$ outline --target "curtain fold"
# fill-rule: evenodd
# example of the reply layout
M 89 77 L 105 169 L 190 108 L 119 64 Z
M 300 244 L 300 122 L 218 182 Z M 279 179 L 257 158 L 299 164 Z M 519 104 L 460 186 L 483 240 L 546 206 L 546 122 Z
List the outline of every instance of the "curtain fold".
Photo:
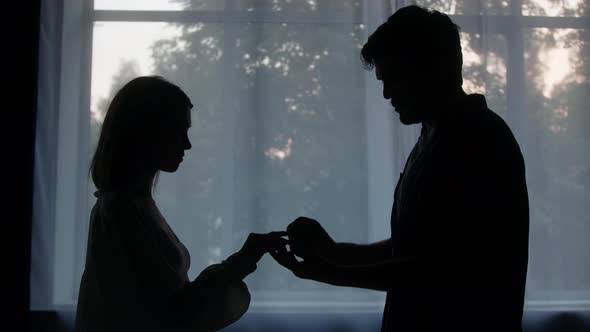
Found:
M 34 176 L 33 212 L 31 277 L 30 281 L 31 289 L 31 295 L 30 302 L 31 308 L 45 309 L 51 306 L 53 287 L 54 258 L 55 210 L 57 154 L 57 145 L 59 114 L 59 94 L 60 78 L 62 18 L 63 1 L 41 1 L 41 7 L 38 67 L 37 102 L 37 115 Z

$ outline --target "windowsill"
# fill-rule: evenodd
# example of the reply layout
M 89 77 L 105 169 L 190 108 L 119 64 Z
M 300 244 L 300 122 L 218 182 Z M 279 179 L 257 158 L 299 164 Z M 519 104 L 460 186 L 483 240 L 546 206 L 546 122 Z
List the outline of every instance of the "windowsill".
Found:
M 312 331 L 316 332 L 333 331 L 336 326 L 340 328 L 345 327 L 347 331 L 354 332 L 378 331 L 381 323 L 382 309 L 375 308 L 365 311 L 366 307 L 355 308 L 343 306 L 337 307 L 331 305 L 329 309 L 326 303 L 316 305 L 312 307 L 307 306 L 303 311 L 304 304 L 282 303 L 278 302 L 268 303 L 258 303 L 254 302 L 247 313 L 236 323 L 223 330 L 228 332 L 265 331 L 273 331 L 280 330 L 284 332 L 297 331 Z M 530 307 L 525 308 L 523 320 L 523 332 L 552 332 L 556 331 L 571 332 L 585 332 L 590 331 L 590 308 L 567 309 L 563 307 L 558 307 L 551 309 L 547 306 Z M 50 332 L 58 331 L 69 332 L 74 330 L 75 306 L 56 306 L 51 310 L 31 310 L 30 331 L 41 332 Z
M 370 314 L 375 313 L 382 314 L 384 307 L 383 302 L 363 301 L 365 302 L 325 301 L 279 301 L 267 300 L 265 301 L 251 301 L 249 312 L 263 314 L 285 313 L 308 314 L 327 313 L 325 314 L 358 313 L 365 313 Z M 586 313 L 590 314 L 590 301 L 534 301 L 536 302 L 526 304 L 524 308 L 524 312 L 538 312 L 561 313 L 565 312 L 582 313 Z M 31 307 L 30 311 L 35 312 L 75 312 L 76 305 L 54 305 L 45 307 Z

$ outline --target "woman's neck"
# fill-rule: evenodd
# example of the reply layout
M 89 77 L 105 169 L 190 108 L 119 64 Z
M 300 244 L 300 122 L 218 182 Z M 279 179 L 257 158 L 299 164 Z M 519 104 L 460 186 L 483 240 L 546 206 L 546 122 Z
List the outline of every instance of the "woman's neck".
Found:
M 145 169 L 138 169 L 132 174 L 130 174 L 128 184 L 129 188 L 124 188 L 130 191 L 151 196 L 152 187 L 157 171 L 152 171 Z

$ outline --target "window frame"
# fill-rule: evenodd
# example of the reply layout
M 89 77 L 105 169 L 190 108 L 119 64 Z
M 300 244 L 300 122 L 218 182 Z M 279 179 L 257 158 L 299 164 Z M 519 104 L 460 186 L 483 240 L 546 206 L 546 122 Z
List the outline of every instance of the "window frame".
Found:
M 57 129 L 55 207 L 55 214 L 41 217 L 41 222 L 48 222 L 56 226 L 52 251 L 56 258 L 51 287 L 53 307 L 75 305 L 77 291 L 71 286 L 78 283 L 73 279 L 81 272 L 76 270 L 83 266 L 85 248 L 81 247 L 85 240 L 75 234 L 87 234 L 87 225 L 78 221 L 87 218 L 88 204 L 86 197 L 88 191 L 89 137 L 79 133 L 90 132 L 90 112 L 82 111 L 90 109 L 93 27 L 95 22 L 195 22 L 229 24 L 228 33 L 224 33 L 225 69 L 236 58 L 235 47 L 229 47 L 234 32 L 230 23 L 365 24 L 367 33 L 373 31 L 392 11 L 391 1 L 382 1 L 381 8 L 368 0 L 363 0 L 361 13 L 340 12 L 320 13 L 296 13 L 265 11 L 250 12 L 237 9 L 231 0 L 226 0 L 223 10 L 153 11 L 113 10 L 94 10 L 94 1 L 63 0 L 59 94 L 59 120 Z M 408 154 L 418 130 L 402 132 L 389 113 L 387 104 L 380 95 L 381 88 L 371 72 L 366 72 L 365 79 L 366 109 L 365 114 L 368 185 L 368 226 L 369 241 L 381 240 L 389 231 L 389 214 L 392 202 L 394 181 Z M 590 21 L 585 17 L 522 16 L 520 0 L 512 0 L 510 15 L 485 15 L 486 32 L 500 34 L 506 38 L 508 48 L 506 85 L 508 109 L 524 109 L 525 81 L 524 43 L 522 28 L 549 28 L 590 29 Z M 260 293 L 265 300 L 253 300 L 253 309 L 261 311 L 286 310 L 291 312 L 295 309 L 307 310 L 341 308 L 354 312 L 372 312 L 384 310 L 382 301 L 353 300 L 344 305 L 337 301 L 276 301 Z M 481 15 L 448 15 L 467 33 L 480 32 L 483 22 Z M 551 307 L 558 305 L 566 306 L 573 301 L 526 301 L 527 309 Z M 405 142 L 407 148 L 384 150 L 381 142 L 389 142 L 395 139 Z M 507 112 L 508 120 L 525 126 L 527 121 L 518 121 L 519 112 Z M 518 139 L 522 146 L 527 146 L 526 128 L 513 128 L 521 134 Z M 231 222 L 225 230 L 224 248 L 230 248 Z M 587 301 L 574 301 L 576 306 L 590 306 L 590 294 Z M 228 207 L 224 220 L 232 220 L 233 207 Z M 233 188 L 233 179 L 229 176 L 222 185 Z M 383 194 L 383 179 L 392 179 L 386 187 L 387 195 Z M 235 74 L 228 70 L 226 78 Z M 231 130 L 228 140 L 234 138 Z M 228 152 L 227 158 L 233 158 Z

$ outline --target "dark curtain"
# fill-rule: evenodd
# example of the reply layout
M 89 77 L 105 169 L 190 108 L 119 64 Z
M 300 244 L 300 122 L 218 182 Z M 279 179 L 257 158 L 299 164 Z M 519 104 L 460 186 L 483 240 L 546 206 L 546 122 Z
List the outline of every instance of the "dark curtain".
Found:
M 3 285 L 6 289 L 2 297 L 4 318 L 0 324 L 0 330 L 24 331 L 28 329 L 29 310 L 30 250 L 32 215 L 32 189 L 36 101 L 40 15 L 40 0 L 25 0 L 3 7 L 3 11 L 7 18 L 2 33 L 3 68 L 2 73 L 2 128 L 3 140 L 2 159 L 4 182 L 2 200 L 4 204 L 3 213 L 1 249 L 3 259 L 1 268 Z

